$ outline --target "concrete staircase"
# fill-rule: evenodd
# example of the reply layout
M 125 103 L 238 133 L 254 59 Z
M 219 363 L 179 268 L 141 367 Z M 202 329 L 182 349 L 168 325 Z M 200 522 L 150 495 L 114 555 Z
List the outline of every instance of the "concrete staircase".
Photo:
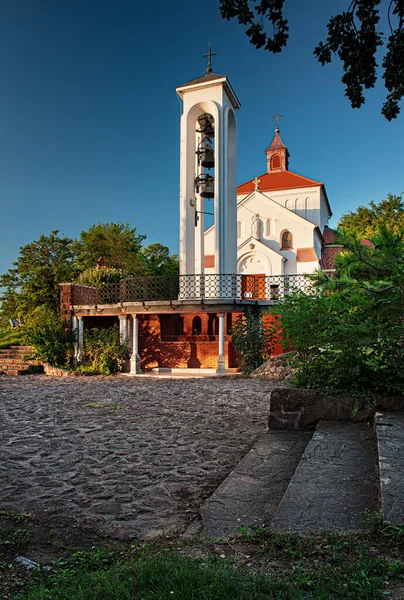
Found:
M 35 372 L 34 365 L 37 366 L 35 361 L 24 360 L 24 356 L 31 350 L 31 346 L 11 346 L 10 348 L 4 349 L 0 349 L 0 374 L 13 375 L 21 375 L 28 374 Z
M 364 530 L 363 511 L 380 511 L 387 522 L 404 525 L 404 413 L 386 413 L 376 415 L 374 426 L 368 426 L 364 423 L 320 421 L 313 433 L 302 431 L 268 431 L 205 503 L 201 510 L 203 535 L 210 538 L 225 537 L 236 535 L 242 527 L 265 526 L 272 530 L 297 533 L 303 535 L 313 535 L 329 530 L 343 532 Z

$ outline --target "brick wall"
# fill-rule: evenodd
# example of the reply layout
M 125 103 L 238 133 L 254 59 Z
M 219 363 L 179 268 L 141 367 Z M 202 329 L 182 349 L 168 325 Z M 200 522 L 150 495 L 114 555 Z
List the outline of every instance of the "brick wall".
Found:
M 282 345 L 282 331 L 278 325 L 278 332 L 275 338 L 275 341 L 271 352 L 271 356 L 276 356 L 285 353 L 285 350 Z M 266 324 L 267 326 L 271 325 L 275 322 L 276 324 L 277 319 L 277 315 L 268 314 L 264 314 L 262 319 L 264 327 Z
M 342 252 L 343 248 L 344 247 L 335 245 L 333 246 L 324 246 L 322 253 L 322 265 L 324 270 L 335 270 L 335 258 L 338 254 Z
M 69 319 L 71 314 L 71 305 L 95 305 L 99 304 L 100 296 L 100 289 L 90 286 L 86 286 L 70 283 L 61 283 L 60 286 L 60 310 L 61 314 L 64 318 Z
M 183 319 L 183 335 L 175 336 L 165 336 L 161 329 L 161 324 L 158 315 L 139 316 L 139 347 L 142 369 L 163 368 L 217 368 L 218 355 L 219 349 L 218 335 L 208 335 L 208 331 L 215 331 L 215 326 L 212 322 L 215 314 L 203 312 L 204 313 L 185 313 L 181 315 Z M 237 354 L 232 344 L 230 335 L 225 335 L 225 348 L 226 368 L 238 368 L 238 359 Z M 278 337 L 272 351 L 272 356 L 283 354 L 284 350 L 281 344 L 281 332 Z M 201 321 L 201 335 L 192 335 L 195 324 L 195 317 L 199 317 Z M 268 324 L 276 318 L 268 314 L 263 316 L 263 322 Z M 225 315 L 226 333 L 231 325 L 230 317 Z M 235 319 L 239 316 L 233 313 L 231 317 Z

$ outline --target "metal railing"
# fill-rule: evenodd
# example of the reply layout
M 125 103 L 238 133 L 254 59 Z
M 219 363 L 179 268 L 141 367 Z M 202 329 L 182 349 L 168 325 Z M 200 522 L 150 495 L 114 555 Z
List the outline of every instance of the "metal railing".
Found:
M 296 290 L 308 291 L 311 286 L 311 280 L 305 275 L 284 275 L 274 276 L 233 274 L 229 275 L 207 274 L 205 275 L 159 276 L 151 277 L 136 277 L 123 279 L 119 282 L 103 284 L 102 288 L 91 288 L 84 286 L 75 285 L 74 300 L 74 305 L 95 304 L 114 304 L 126 302 L 138 302 L 187 300 L 208 301 L 222 300 L 235 301 L 265 301 L 271 304 L 275 304 L 283 299 L 289 293 Z

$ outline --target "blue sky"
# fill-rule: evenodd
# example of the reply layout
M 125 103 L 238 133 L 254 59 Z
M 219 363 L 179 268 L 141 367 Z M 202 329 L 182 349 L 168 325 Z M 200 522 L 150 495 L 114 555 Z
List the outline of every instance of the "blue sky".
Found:
M 96 222 L 126 221 L 147 237 L 146 243 L 158 241 L 178 252 L 179 176 L 179 130 L 180 106 L 174 87 L 204 73 L 208 40 L 217 54 L 212 60 L 213 71 L 227 75 L 243 106 L 238 112 L 238 184 L 265 171 L 265 150 L 273 136 L 274 122 L 271 117 L 277 109 L 285 116 L 280 121 L 281 135 L 290 152 L 290 170 L 325 183 L 334 216 L 334 226 L 341 214 L 362 204 L 404 191 L 403 164 L 404 114 L 389 124 L 380 114 L 384 90 L 380 79 L 376 89 L 366 92 L 366 105 L 359 110 L 351 110 L 340 81 L 342 72 L 338 62 L 322 68 L 311 54 L 315 45 L 326 36 L 326 20 L 346 6 L 345 0 L 286 1 L 286 13 L 290 21 L 290 39 L 287 49 L 278 56 L 253 49 L 238 23 L 221 20 L 217 0 L 157 2 L 86 0 L 3 0 L 0 9 L 0 72 L 2 80 L 0 99 L 0 273 L 5 272 L 18 256 L 19 247 L 55 229 L 73 238 Z

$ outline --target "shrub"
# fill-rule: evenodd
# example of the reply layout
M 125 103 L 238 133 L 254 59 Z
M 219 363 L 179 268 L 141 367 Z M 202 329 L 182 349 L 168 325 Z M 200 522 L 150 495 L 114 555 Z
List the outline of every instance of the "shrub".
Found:
M 232 330 L 232 342 L 239 355 L 239 361 L 243 374 L 249 374 L 264 363 L 263 362 L 269 358 L 275 341 L 276 333 L 276 319 L 273 320 L 273 324 L 269 326 L 264 325 L 259 307 L 252 306 L 248 306 L 243 314 L 238 316 L 234 323 Z
M 367 294 L 365 289 L 353 287 L 329 294 L 323 293 L 311 295 L 300 292 L 288 296 L 283 303 L 275 308 L 281 317 L 285 345 L 294 348 L 293 367 L 297 368 L 295 383 L 302 387 L 315 388 L 338 392 L 347 391 L 358 394 L 373 393 L 404 394 L 404 378 L 401 367 L 404 354 L 404 335 L 403 324 L 395 322 L 396 317 L 392 310 L 391 320 L 381 320 L 375 296 Z
M 24 342 L 34 347 L 34 357 L 38 359 L 49 363 L 54 366 L 63 367 L 67 365 L 69 361 L 69 353 L 71 355 L 73 344 L 75 340 L 75 334 L 71 332 L 68 321 L 61 318 L 45 306 L 41 306 L 34 309 L 31 314 L 27 317 L 24 329 Z
M 114 374 L 121 370 L 125 362 L 129 357 L 129 352 L 127 343 L 121 343 L 119 328 L 115 324 L 112 328 L 104 329 L 92 329 L 84 331 L 84 351 L 85 361 L 90 364 L 91 368 L 103 374 Z
M 90 286 L 99 287 L 106 283 L 118 283 L 124 276 L 123 271 L 117 268 L 105 266 L 101 268 L 95 267 L 90 267 L 85 270 L 81 273 L 77 279 L 77 283 Z
M 8 328 L 0 331 L 0 349 L 8 348 L 11 346 L 18 346 L 22 344 L 23 336 L 23 332 L 22 328 L 16 328 L 14 329 Z

